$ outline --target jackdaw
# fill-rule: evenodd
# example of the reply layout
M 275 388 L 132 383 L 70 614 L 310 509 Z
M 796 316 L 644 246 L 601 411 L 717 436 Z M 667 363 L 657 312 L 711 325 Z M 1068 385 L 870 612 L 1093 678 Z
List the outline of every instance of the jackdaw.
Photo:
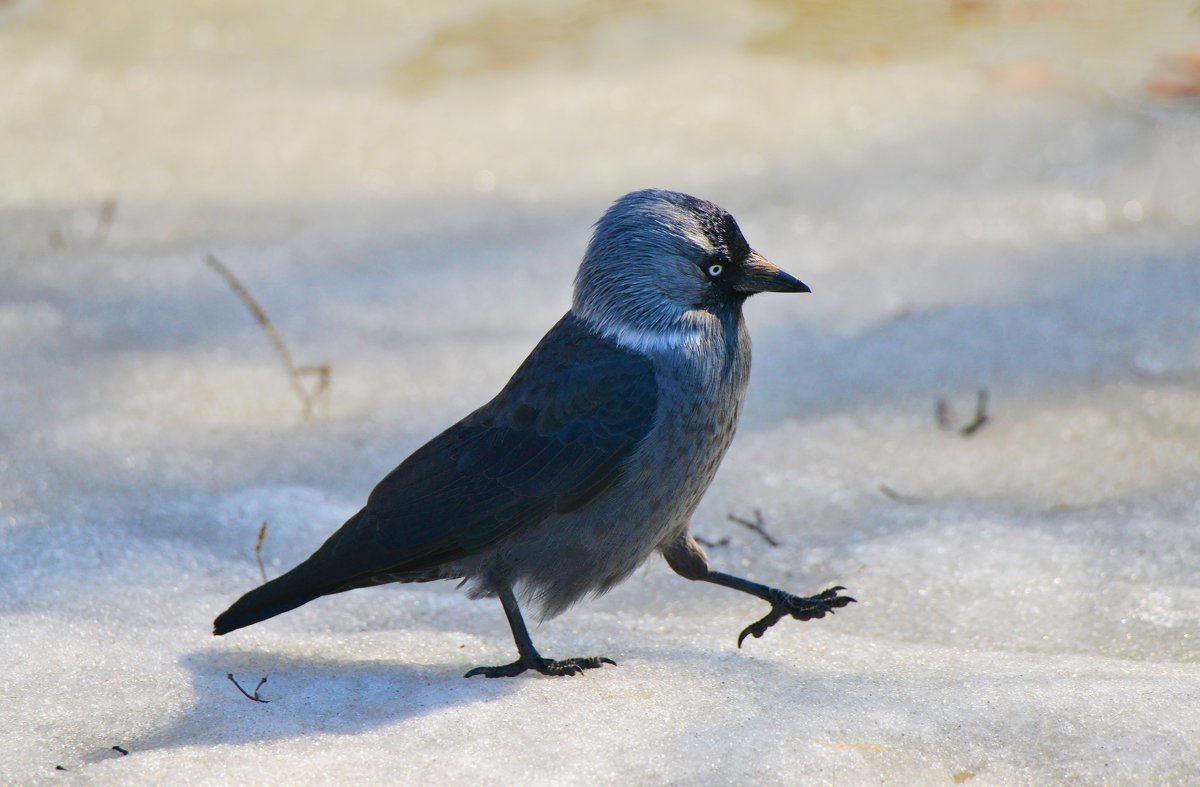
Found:
M 644 189 L 619 198 L 598 221 L 576 277 L 571 309 L 544 337 L 495 398 L 415 451 L 376 486 L 365 504 L 308 559 L 285 574 L 244 595 L 214 621 L 218 636 L 294 609 L 321 596 L 385 583 L 461 579 L 471 597 L 499 597 L 520 657 L 509 665 L 471 669 L 465 676 L 510 677 L 531 669 L 546 675 L 570 675 L 616 662 L 604 657 L 544 659 L 532 644 L 516 597 L 536 605 L 543 618 L 557 615 L 587 594 L 600 595 L 625 579 L 656 550 L 677 574 L 749 593 L 771 604 L 771 611 L 739 634 L 758 636 L 787 615 L 799 620 L 819 618 L 854 601 L 834 587 L 807 598 L 713 570 L 699 544 L 687 533 L 690 519 L 734 436 L 750 369 L 750 341 L 741 310 L 746 299 L 757 292 L 806 293 L 810 288 L 751 249 L 731 215 L 712 203 L 677 192 Z

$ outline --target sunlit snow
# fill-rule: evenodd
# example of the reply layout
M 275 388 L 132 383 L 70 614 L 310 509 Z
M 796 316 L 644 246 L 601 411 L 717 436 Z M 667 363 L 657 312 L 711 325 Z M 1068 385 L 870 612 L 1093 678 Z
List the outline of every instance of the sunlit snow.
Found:
M 1011 2 L 555 4 L 198 2 L 60 3 L 0 2 L 0 738 L 0 783 L 861 784 L 1200 783 L 1200 105 L 1152 87 L 1172 58 L 1200 40 L 1200 17 L 1185 4 Z M 746 306 L 756 357 L 742 428 L 693 524 L 719 568 L 803 593 L 842 583 L 859 602 L 820 622 L 784 622 L 737 650 L 736 633 L 767 611 L 756 599 L 678 578 L 656 557 L 619 589 L 532 630 L 547 656 L 605 654 L 620 663 L 577 678 L 462 679 L 469 668 L 512 660 L 514 648 L 498 602 L 469 600 L 449 583 L 353 591 L 216 640 L 210 620 L 260 579 L 255 540 L 271 577 L 293 566 L 359 507 L 375 482 L 425 440 L 489 398 L 569 304 L 571 282 L 591 224 L 619 194 L 650 185 L 689 191 L 731 209 L 755 247 L 812 286 L 813 295 L 757 297 Z M 332 386 L 308 422 L 264 331 L 203 258 L 215 253 L 260 300 L 300 365 L 330 364 Z M 727 518 L 760 511 L 779 548 Z M 964 437 L 981 389 L 988 390 L 987 423 Z

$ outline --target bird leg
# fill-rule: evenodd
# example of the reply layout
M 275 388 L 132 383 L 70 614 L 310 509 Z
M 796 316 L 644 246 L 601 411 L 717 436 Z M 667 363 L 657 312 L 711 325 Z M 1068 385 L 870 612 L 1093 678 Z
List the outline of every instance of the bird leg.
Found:
M 836 609 L 857 601 L 851 597 L 839 595 L 839 591 L 845 590 L 844 586 L 833 586 L 811 597 L 798 596 L 785 591 L 719 572 L 711 571 L 703 580 L 749 593 L 769 602 L 773 606 L 766 616 L 746 627 L 738 637 L 738 648 L 749 634 L 758 639 L 772 626 L 788 615 L 801 621 L 824 617 L 827 613 L 832 615 Z
M 821 618 L 856 600 L 838 593 L 846 588 L 836 585 L 812 597 L 803 597 L 738 577 L 712 570 L 703 549 L 690 535 L 684 534 L 661 551 L 668 564 L 678 574 L 688 579 L 709 582 L 753 595 L 771 604 L 771 610 L 766 616 L 746 627 L 738 637 L 738 648 L 749 634 L 758 639 L 772 626 L 789 615 L 799 621 Z
M 537 651 L 528 632 L 515 597 L 510 587 L 500 591 L 499 596 L 512 631 L 519 654 L 519 660 L 510 664 L 493 667 L 476 667 L 464 675 L 468 678 L 479 674 L 489 678 L 517 676 L 529 668 L 545 675 L 557 676 L 582 674 L 584 670 L 598 668 L 607 663 L 615 666 L 617 662 L 605 657 L 577 657 L 557 661 L 544 658 Z

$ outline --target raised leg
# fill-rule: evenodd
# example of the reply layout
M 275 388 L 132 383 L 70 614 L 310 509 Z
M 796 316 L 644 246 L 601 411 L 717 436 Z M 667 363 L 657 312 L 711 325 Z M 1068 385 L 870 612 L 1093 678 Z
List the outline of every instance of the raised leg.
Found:
M 491 678 L 516 676 L 527 670 L 531 669 L 546 675 L 556 676 L 582 674 L 584 670 L 598 668 L 607 663 L 615 666 L 616 662 L 604 657 L 578 657 L 558 661 L 546 659 L 540 655 L 533 644 L 520 611 L 516 598 L 510 589 L 504 589 L 499 595 L 519 653 L 519 660 L 510 664 L 493 667 L 476 667 L 464 675 L 468 678 L 479 675 Z
M 706 581 L 753 595 L 771 604 L 771 611 L 764 617 L 744 629 L 738 637 L 738 648 L 749 634 L 758 639 L 772 626 L 788 615 L 798 620 L 821 618 L 856 600 L 838 593 L 846 588 L 834 586 L 812 597 L 803 597 L 711 569 L 706 555 L 701 547 L 690 535 L 684 534 L 661 551 L 668 564 L 676 573 L 690 580 Z

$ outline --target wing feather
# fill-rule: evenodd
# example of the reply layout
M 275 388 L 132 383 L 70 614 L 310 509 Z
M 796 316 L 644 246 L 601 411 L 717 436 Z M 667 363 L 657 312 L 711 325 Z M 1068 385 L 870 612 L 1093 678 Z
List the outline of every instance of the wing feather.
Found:
M 615 483 L 631 453 L 651 429 L 658 390 L 650 360 L 594 335 L 570 313 L 551 330 L 496 398 L 416 451 L 377 485 L 363 511 L 344 525 L 309 561 L 337 591 L 361 585 L 380 575 L 416 574 L 474 553 L 523 528 L 534 526 L 552 515 L 577 510 Z

